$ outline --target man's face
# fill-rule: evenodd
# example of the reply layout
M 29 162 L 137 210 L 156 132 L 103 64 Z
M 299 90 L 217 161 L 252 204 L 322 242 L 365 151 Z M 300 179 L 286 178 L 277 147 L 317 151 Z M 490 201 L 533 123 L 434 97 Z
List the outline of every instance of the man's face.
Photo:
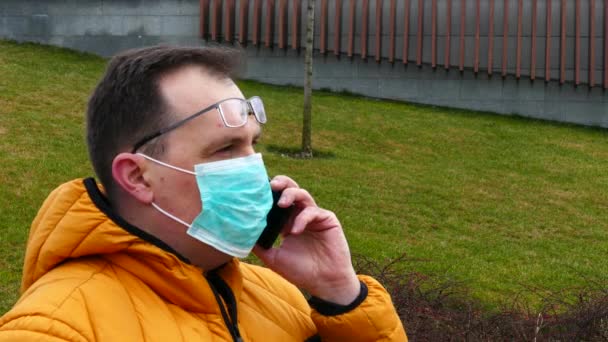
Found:
M 253 116 L 248 117 L 248 122 L 243 126 L 236 128 L 225 127 L 217 110 L 212 110 L 169 132 L 164 136 L 166 148 L 160 159 L 164 162 L 184 169 L 194 171 L 194 164 L 247 156 L 254 153 L 254 145 L 262 132 L 260 126 Z M 217 102 L 227 98 L 243 98 L 243 95 L 237 86 L 229 79 L 220 79 L 207 73 L 204 69 L 194 66 L 187 66 L 165 76 L 159 82 L 161 93 L 167 103 L 173 122 L 183 119 Z M 148 180 L 154 192 L 154 202 L 170 213 L 189 223 L 200 213 L 202 205 L 195 176 L 181 172 L 150 162 Z M 179 245 L 193 243 L 193 239 L 187 236 L 185 227 L 171 220 L 167 220 L 166 224 L 172 226 L 166 231 L 179 235 L 170 237 Z

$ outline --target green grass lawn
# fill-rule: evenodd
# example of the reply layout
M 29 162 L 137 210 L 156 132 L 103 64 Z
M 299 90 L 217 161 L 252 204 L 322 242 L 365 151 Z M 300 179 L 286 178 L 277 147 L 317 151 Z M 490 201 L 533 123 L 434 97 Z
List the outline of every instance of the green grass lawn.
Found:
M 312 193 L 320 205 L 336 212 L 342 222 L 354 252 L 381 260 L 407 253 L 413 261 L 406 265 L 412 270 L 461 282 L 488 307 L 494 307 L 531 287 L 559 290 L 594 282 L 604 284 L 608 281 L 608 197 L 608 131 L 489 114 L 384 101 L 320 92 L 314 94 L 313 144 L 318 157 L 312 160 L 297 160 L 285 156 L 299 147 L 303 96 L 300 89 L 241 82 L 245 96 L 258 95 L 264 99 L 270 118 L 258 149 L 263 152 L 270 174 L 288 174 Z M 73 178 L 91 176 L 84 140 L 84 115 L 87 98 L 104 69 L 106 61 L 97 57 L 49 47 L 0 41 L 0 249 L 0 315 L 17 300 L 22 260 L 30 223 L 47 194 L 58 185 Z M 539 297 L 523 294 L 532 303 L 538 303 Z

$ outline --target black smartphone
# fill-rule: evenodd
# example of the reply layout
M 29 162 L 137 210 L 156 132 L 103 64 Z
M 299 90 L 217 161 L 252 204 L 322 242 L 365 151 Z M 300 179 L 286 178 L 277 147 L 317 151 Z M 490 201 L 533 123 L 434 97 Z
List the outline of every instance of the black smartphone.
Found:
M 273 204 L 267 216 L 267 224 L 261 235 L 257 241 L 257 245 L 265 249 L 270 249 L 278 237 L 292 211 L 293 207 L 282 208 L 277 205 L 282 192 L 272 191 L 273 199 Z

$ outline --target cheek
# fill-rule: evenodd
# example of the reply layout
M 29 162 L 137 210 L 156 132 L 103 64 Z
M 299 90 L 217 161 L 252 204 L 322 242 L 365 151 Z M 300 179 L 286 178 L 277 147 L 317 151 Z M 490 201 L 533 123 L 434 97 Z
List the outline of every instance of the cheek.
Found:
M 164 188 L 163 195 L 163 203 L 166 203 L 171 212 L 186 220 L 190 220 L 200 213 L 202 206 L 199 192 L 195 177 L 193 176 L 184 175 L 184 177 L 165 177 L 165 179 L 161 181 Z
M 176 187 L 175 191 L 176 195 L 193 204 L 197 201 L 200 203 L 200 194 L 196 180 L 193 176 L 191 177 L 185 177 L 184 179 L 180 179 L 175 185 Z

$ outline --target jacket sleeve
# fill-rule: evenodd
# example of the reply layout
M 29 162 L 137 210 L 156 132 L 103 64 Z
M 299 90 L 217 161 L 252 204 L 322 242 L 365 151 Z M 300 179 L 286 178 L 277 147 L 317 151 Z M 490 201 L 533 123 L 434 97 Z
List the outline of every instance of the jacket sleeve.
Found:
M 39 315 L 24 315 L 2 323 L 0 327 L 0 342 L 19 341 L 28 341 L 71 342 L 86 342 L 87 340 L 84 336 L 65 323 L 51 318 Z
M 322 341 L 408 341 L 400 319 L 392 303 L 390 296 L 382 286 L 376 280 L 369 276 L 359 275 L 359 279 L 364 285 L 362 289 L 367 292 L 367 296 L 361 296 L 355 302 L 356 307 L 345 307 L 346 312 L 327 310 L 312 302 L 312 318 L 318 330 L 319 335 Z

